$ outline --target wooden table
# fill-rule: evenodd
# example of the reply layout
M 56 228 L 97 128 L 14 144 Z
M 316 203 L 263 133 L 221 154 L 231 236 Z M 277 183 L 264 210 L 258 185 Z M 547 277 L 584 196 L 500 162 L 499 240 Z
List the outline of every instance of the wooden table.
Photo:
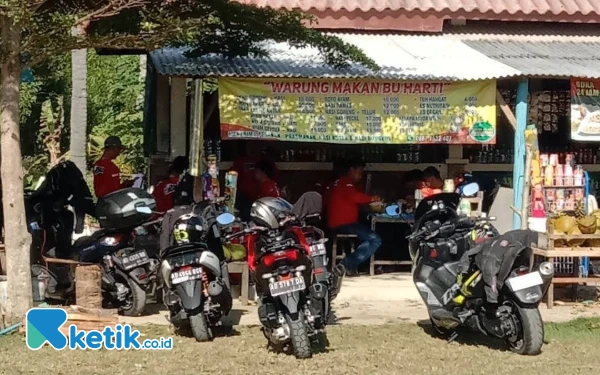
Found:
M 598 236 L 592 235 L 581 235 L 577 236 L 559 235 L 540 235 L 539 247 L 532 248 L 533 252 L 532 257 L 540 257 L 545 259 L 554 265 L 556 258 L 561 257 L 568 257 L 579 258 L 583 257 L 594 258 L 600 258 L 600 248 L 596 247 L 573 247 L 575 248 L 566 247 L 554 248 L 554 240 L 561 239 L 561 240 L 578 239 L 586 239 L 598 238 Z M 578 274 L 578 268 L 574 267 L 572 276 L 566 277 L 559 276 L 553 278 L 549 287 L 547 294 L 547 306 L 549 310 L 553 307 L 554 297 L 554 284 L 583 284 L 600 286 L 600 277 L 597 275 L 586 277 L 580 277 Z
M 373 215 L 371 218 L 371 230 L 376 233 L 376 227 L 378 223 L 399 224 L 411 225 L 415 222 L 412 220 L 407 220 L 403 218 L 397 217 L 392 217 L 380 216 Z M 370 260 L 370 274 L 372 277 L 375 273 L 375 265 L 412 265 L 412 261 L 408 260 L 376 260 L 374 254 Z

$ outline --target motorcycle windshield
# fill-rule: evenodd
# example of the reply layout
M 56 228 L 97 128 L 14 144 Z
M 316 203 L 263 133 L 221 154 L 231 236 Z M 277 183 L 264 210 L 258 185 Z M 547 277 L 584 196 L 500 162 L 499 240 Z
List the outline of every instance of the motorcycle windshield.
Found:
M 456 216 L 456 212 L 460 199 L 460 195 L 456 193 L 440 193 L 427 197 L 420 202 L 415 211 L 415 227 L 420 229 L 420 224 L 428 221 L 436 219 L 442 222 L 448 221 L 447 220 L 446 216 Z M 448 210 L 433 210 L 432 207 L 439 204 L 441 201 Z M 447 213 L 451 211 L 451 215 Z

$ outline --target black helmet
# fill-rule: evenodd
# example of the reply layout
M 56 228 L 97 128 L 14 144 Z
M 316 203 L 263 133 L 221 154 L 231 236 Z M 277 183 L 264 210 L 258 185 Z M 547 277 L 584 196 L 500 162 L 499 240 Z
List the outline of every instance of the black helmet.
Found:
M 192 213 L 190 214 L 183 215 L 176 220 L 174 224 L 173 236 L 176 244 L 179 245 L 190 243 L 196 243 L 203 242 L 205 230 L 204 220 L 197 214 Z

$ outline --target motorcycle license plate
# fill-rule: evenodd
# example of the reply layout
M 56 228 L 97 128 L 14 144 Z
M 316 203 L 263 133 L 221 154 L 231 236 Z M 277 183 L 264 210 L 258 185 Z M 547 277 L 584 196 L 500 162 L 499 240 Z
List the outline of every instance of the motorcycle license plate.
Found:
M 195 268 L 191 268 L 189 269 L 176 271 L 171 273 L 171 281 L 173 285 L 182 283 L 188 281 L 202 278 L 202 267 L 197 267 Z
M 142 250 L 131 254 L 121 257 L 121 261 L 124 269 L 127 270 L 143 265 L 149 262 L 149 258 L 145 250 Z
M 269 284 L 269 289 L 272 297 L 280 296 L 281 295 L 298 291 L 301 291 L 305 289 L 305 283 L 303 277 L 295 277 L 287 280 L 282 280 L 274 282 Z
M 511 278 L 507 280 L 510 288 L 515 292 L 525 289 L 543 284 L 543 281 L 539 272 L 535 271 L 524 275 Z
M 313 245 L 310 247 L 311 255 L 314 256 L 318 256 L 325 255 L 326 253 L 326 248 L 324 244 L 320 243 L 319 244 Z

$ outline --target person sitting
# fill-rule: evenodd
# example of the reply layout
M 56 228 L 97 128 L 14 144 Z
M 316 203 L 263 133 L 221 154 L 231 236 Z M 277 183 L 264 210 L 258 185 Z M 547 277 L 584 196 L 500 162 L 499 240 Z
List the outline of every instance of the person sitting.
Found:
M 178 156 L 173 161 L 169 168 L 168 175 L 165 179 L 161 180 L 154 188 L 153 195 L 156 201 L 156 211 L 162 215 L 166 212 L 174 207 L 174 194 L 183 174 L 189 167 L 189 163 L 187 158 L 183 156 Z
M 97 197 L 101 198 L 116 191 L 133 185 L 134 180 L 121 182 L 120 171 L 114 161 L 121 153 L 124 148 L 119 137 L 115 136 L 108 136 L 104 143 L 104 151 L 100 159 L 94 163 L 93 167 L 94 183 L 94 190 Z
M 343 176 L 336 181 L 331 190 L 327 203 L 327 223 L 333 234 L 352 234 L 357 236 L 360 244 L 353 253 L 345 257 L 341 263 L 346 269 L 347 275 L 352 276 L 357 275 L 359 266 L 371 257 L 380 247 L 382 243 L 381 238 L 367 227 L 359 223 L 359 207 L 374 202 L 381 201 L 379 197 L 365 194 L 359 191 L 354 185 L 361 180 L 365 166 L 363 162 L 359 160 L 354 160 L 346 164 L 346 170 Z
M 421 183 L 421 189 L 422 199 L 432 195 L 437 194 L 442 192 L 444 181 L 441 177 L 440 172 L 434 167 L 432 166 L 427 168 L 423 171 Z
M 277 198 L 281 197 L 279 189 L 276 182 L 273 179 L 273 169 L 272 164 L 267 161 L 261 161 L 256 164 L 254 171 L 255 173 L 255 178 L 258 183 L 259 190 L 257 199 L 265 197 L 272 197 Z

